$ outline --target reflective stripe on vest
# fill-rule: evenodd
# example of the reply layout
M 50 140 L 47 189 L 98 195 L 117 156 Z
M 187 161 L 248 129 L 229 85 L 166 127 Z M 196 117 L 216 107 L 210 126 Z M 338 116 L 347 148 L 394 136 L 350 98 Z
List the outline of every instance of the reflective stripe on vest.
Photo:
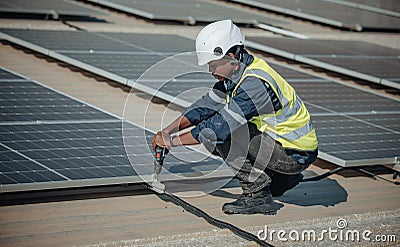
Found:
M 269 84 L 270 88 L 275 92 L 282 106 L 280 110 L 273 114 L 266 114 L 253 117 L 251 122 L 255 123 L 260 131 L 265 132 L 273 138 L 281 143 L 284 148 L 292 148 L 302 150 L 313 150 L 317 148 L 318 144 L 315 132 L 311 122 L 310 116 L 303 102 L 297 95 L 292 87 L 262 59 L 255 58 L 252 64 L 249 65 L 244 72 L 241 78 L 235 87 L 232 93 L 232 97 L 235 97 L 238 88 L 243 80 L 249 76 L 256 77 Z M 227 103 L 229 103 L 229 95 L 227 95 Z

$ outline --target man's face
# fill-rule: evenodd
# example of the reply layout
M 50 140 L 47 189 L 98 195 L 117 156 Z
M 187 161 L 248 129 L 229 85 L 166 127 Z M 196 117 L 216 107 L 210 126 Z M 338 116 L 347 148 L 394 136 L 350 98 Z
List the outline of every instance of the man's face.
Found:
M 223 81 L 227 78 L 231 78 L 231 76 L 236 65 L 232 65 L 232 61 L 233 60 L 228 58 L 232 56 L 227 57 L 225 55 L 225 57 L 219 60 L 212 61 L 208 63 L 209 67 L 209 72 L 212 73 L 213 77 L 219 80 L 219 81 Z M 232 55 L 233 58 L 233 53 Z

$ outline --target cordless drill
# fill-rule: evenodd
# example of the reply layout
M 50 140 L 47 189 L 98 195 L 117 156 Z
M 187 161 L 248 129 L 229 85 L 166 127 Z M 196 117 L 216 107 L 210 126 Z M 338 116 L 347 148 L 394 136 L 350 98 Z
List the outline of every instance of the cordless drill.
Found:
M 160 175 L 162 169 L 163 163 L 165 157 L 165 153 L 166 149 L 162 147 L 156 145 L 155 152 L 154 169 L 153 180 L 151 184 L 150 185 L 152 190 L 162 194 L 165 193 L 165 185 L 160 182 L 159 179 L 159 173 Z

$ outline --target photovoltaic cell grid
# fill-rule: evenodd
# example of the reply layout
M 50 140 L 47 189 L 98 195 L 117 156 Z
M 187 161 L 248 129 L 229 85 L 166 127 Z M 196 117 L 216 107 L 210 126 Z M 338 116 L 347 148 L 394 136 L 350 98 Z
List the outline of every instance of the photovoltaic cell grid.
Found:
M 395 157 L 399 157 L 400 153 L 400 113 L 395 114 L 363 115 L 353 115 L 316 116 L 312 116 L 313 122 L 316 129 L 319 141 L 319 149 L 324 150 L 329 149 L 329 152 L 321 152 L 320 158 L 337 161 L 335 163 L 344 166 L 360 166 L 374 164 L 391 164 L 395 163 Z
M 393 16 L 389 16 L 385 14 L 378 13 L 363 9 L 337 3 L 338 1 L 305 0 L 298 0 L 294 1 L 290 0 L 232 0 L 232 1 L 250 5 L 256 7 L 281 13 L 318 22 L 337 27 L 360 31 L 367 29 L 390 30 L 400 30 L 400 19 Z
M 31 81 L 9 81 L 11 82 L 1 81 L 0 84 L 0 118 L 2 122 L 12 122 L 16 121 L 23 122 L 38 122 L 56 120 L 62 121 L 85 120 L 99 119 L 108 120 L 112 118 L 111 116 L 95 109 L 85 104 L 55 92 L 36 83 Z
M 232 19 L 235 23 L 248 24 L 257 24 L 261 23 L 270 24 L 275 24 L 286 23 L 280 20 L 266 17 L 262 15 L 239 10 L 226 5 L 211 1 L 205 0 L 170 0 L 166 1 L 150 0 L 137 0 L 133 1 L 127 0 L 86 0 L 89 2 L 95 3 L 146 18 L 154 20 L 169 20 L 180 21 L 188 24 L 193 25 L 197 22 L 212 22 L 225 19 Z
M 122 135 L 122 122 L 94 123 L 40 124 L 0 125 L 0 143 L 3 148 L 0 154 L 1 160 L 0 170 L 1 178 L 1 192 L 8 191 L 66 187 L 113 184 L 118 183 L 140 183 L 143 179 L 137 176 L 136 169 L 146 170 L 149 177 L 153 171 L 153 158 L 148 145 L 143 145 L 143 139 L 144 130 L 136 126 L 125 123 L 125 130 L 138 135 L 128 137 L 136 139 L 138 144 L 133 146 L 126 146 L 127 150 L 136 150 L 129 154 L 135 170 L 133 169 L 126 153 Z M 164 168 L 170 172 L 184 174 L 201 174 L 208 171 L 212 171 L 218 167 L 218 162 L 194 152 L 190 152 L 190 155 L 203 160 L 199 162 L 194 162 L 183 165 L 181 161 L 170 155 Z M 150 132 L 145 132 L 148 137 L 152 136 Z M 50 183 L 55 181 L 60 183 Z
M 275 64 L 270 64 L 292 84 L 304 101 L 312 116 L 317 118 L 340 116 L 346 119 L 349 118 L 364 125 L 375 125 L 372 123 L 349 116 L 357 116 L 370 115 L 378 118 L 382 114 L 393 114 L 394 118 L 398 118 L 400 106 L 398 101 L 393 100 L 336 83 L 282 66 Z M 66 55 L 80 55 L 79 60 L 69 60 L 64 57 L 57 57 L 54 51 L 47 52 L 47 54 L 80 67 L 101 75 L 106 70 L 110 79 L 117 74 L 126 76 L 125 72 L 138 64 L 146 62 L 141 59 L 125 59 L 124 56 L 129 57 L 125 52 L 113 51 L 108 52 L 95 50 L 88 53 L 86 49 L 90 49 L 86 43 L 82 45 L 83 49 L 76 52 L 80 45 L 73 40 L 68 40 L 69 44 L 74 50 L 67 50 L 59 51 Z M 358 151 L 343 147 L 341 159 L 331 154 L 331 146 L 335 151 L 342 140 L 332 141 L 337 136 L 346 135 L 346 128 L 334 128 L 334 121 L 332 121 L 333 129 L 316 128 L 318 135 L 331 137 L 329 141 L 322 139 L 320 150 L 321 157 L 342 166 L 360 165 L 360 160 L 354 160 Z M 194 87 L 203 86 L 204 88 L 211 87 L 213 81 L 202 80 L 203 74 L 185 75 L 180 78 L 170 81 L 161 88 L 160 98 L 170 101 L 176 96 Z M 5 32 L 13 34 L 18 38 L 7 36 L 9 40 L 46 54 L 46 49 L 40 46 L 42 41 L 53 46 L 57 43 L 51 37 L 34 40 L 36 47 L 23 42 L 32 41 L 28 31 L 5 30 Z M 365 151 L 361 161 L 367 164 L 393 163 L 396 156 L 376 159 L 376 152 Z M 362 135 L 367 134 L 381 148 L 391 149 L 398 143 L 380 141 L 359 127 L 356 134 Z M 184 97 L 182 101 L 173 101 L 179 105 L 184 106 L 190 104 L 203 93 L 191 94 Z M 124 34 L 124 44 L 140 47 L 134 43 L 135 35 Z M 141 81 L 149 88 L 156 88 L 157 81 Z M 90 59 L 82 53 L 87 54 L 103 56 L 101 64 L 98 59 Z M 112 34 L 114 42 L 120 42 L 117 34 Z M 96 65 L 97 70 L 87 69 L 89 65 Z M 109 33 L 102 33 L 100 38 L 107 38 Z M 33 31 L 36 37 L 40 37 L 39 31 Z M 84 61 L 83 65 L 77 65 L 76 61 Z M 161 54 L 148 53 L 152 56 L 157 56 Z M 129 84 L 134 87 L 141 86 L 136 84 Z M 133 77 L 139 74 L 132 71 Z M 156 43 L 153 50 L 158 50 Z M 386 131 L 392 133 L 390 127 Z M 139 54 L 144 56 L 149 55 L 144 53 Z M 134 51 L 132 55 L 139 55 Z M 169 72 L 165 70 L 159 74 Z M 152 90 L 146 93 L 153 94 Z M 158 36 L 160 41 L 163 36 Z M 144 69 L 148 64 L 143 67 L 137 67 Z M 185 40 L 193 44 L 191 40 Z M 101 65 L 103 70 L 98 69 Z M 123 78 L 125 82 L 128 78 Z
M 400 76 L 400 51 L 398 50 L 358 41 L 320 40 L 305 40 L 285 38 L 247 37 L 247 46 L 290 59 L 347 75 L 394 88 L 400 89 L 400 84 L 398 83 Z
M 153 158 L 150 147 L 151 132 L 99 110 L 13 73 L 4 69 L 0 69 L 0 103 L 0 192 L 74 187 L 126 183 L 140 183 L 145 178 L 149 179 L 153 172 Z M 183 149 L 178 150 L 179 156 L 169 155 L 167 159 L 168 163 L 163 167 L 169 172 L 193 177 L 216 170 L 221 163 L 200 153 Z M 165 180 L 178 178 L 169 175 L 164 173 Z M 193 160 L 193 156 L 196 162 L 187 162 L 189 157 Z M 141 178 L 136 172 L 140 171 Z M 18 78 L 19 82 L 13 79 Z
M 289 38 L 279 38 L 257 37 L 248 37 L 250 41 L 257 42 L 263 45 L 262 41 L 268 42 L 267 44 L 278 49 L 286 51 L 295 55 L 301 55 L 309 57 L 343 56 L 352 57 L 358 56 L 371 57 L 396 57 L 400 55 L 400 51 L 393 49 L 381 46 L 360 41 L 334 40 L 321 40 L 317 39 L 309 40 L 305 40 Z
M 0 82 L 6 81 L 6 82 L 18 80 L 19 81 L 26 81 L 26 79 L 22 77 L 12 73 L 6 70 L 0 68 Z
M 114 39 L 116 41 L 120 41 L 129 44 L 137 46 L 141 48 L 146 51 L 150 51 L 171 53 L 176 53 L 193 51 L 194 47 L 194 42 L 188 39 L 174 35 L 166 35 L 144 34 L 133 35 L 130 33 L 99 33 L 101 34 Z
M 194 47 L 194 41 L 179 36 L 173 35 L 144 34 L 120 33 L 111 33 L 76 31 L 37 30 L 11 29 L 0 29 L 10 35 L 23 38 L 32 43 L 52 51 L 65 52 L 76 52 L 80 53 L 101 52 L 111 53 L 126 52 L 142 54 L 149 53 L 162 55 L 166 54 L 169 55 L 177 53 L 193 51 Z
M 3 37 L 31 49 L 35 50 L 44 54 L 90 71 L 94 73 L 147 92 L 154 95 L 158 92 L 161 87 L 165 89 L 170 87 L 162 86 L 164 81 L 169 85 L 176 83 L 187 86 L 186 87 L 174 92 L 173 97 L 183 92 L 183 89 L 202 87 L 209 87 L 215 82 L 209 73 L 193 73 L 176 77 L 172 82 L 165 76 L 172 73 L 176 70 L 176 74 L 180 76 L 181 64 L 178 62 L 176 66 L 174 61 L 165 62 L 163 66 L 159 66 L 156 71 L 152 71 L 151 75 L 152 81 L 137 80 L 147 69 L 161 61 L 176 54 L 188 52 L 192 52 L 194 48 L 194 41 L 181 37 L 173 35 L 141 34 L 113 33 L 107 33 L 59 31 L 33 30 L 1 29 Z M 201 96 L 197 94 L 197 99 Z
M 37 0 L 33 1 L 27 0 L 2 0 L 0 3 L 0 12 L 22 13 L 39 14 L 45 14 L 52 15 L 54 19 L 58 19 L 60 15 L 81 16 L 88 16 L 103 15 L 107 12 L 96 10 L 78 3 L 66 0 Z
M 291 84 L 304 101 L 307 107 L 316 106 L 313 110 L 309 109 L 313 115 L 322 115 L 343 114 L 350 115 L 355 113 L 372 114 L 387 112 L 400 112 L 400 102 L 369 93 L 343 85 L 326 81 L 324 82 L 291 82 Z
M 311 114 L 313 124 L 316 130 L 319 143 L 319 157 L 345 167 L 356 166 L 380 164 L 391 164 L 395 162 L 396 158 L 400 156 L 400 102 L 366 92 L 340 84 L 327 81 L 292 81 L 291 84 L 302 98 Z

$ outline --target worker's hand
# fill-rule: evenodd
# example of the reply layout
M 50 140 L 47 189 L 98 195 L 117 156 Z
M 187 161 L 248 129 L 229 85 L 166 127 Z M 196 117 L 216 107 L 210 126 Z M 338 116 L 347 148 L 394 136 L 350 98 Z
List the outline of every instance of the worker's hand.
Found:
M 170 136 L 168 133 L 160 131 L 158 131 L 154 136 L 152 140 L 152 144 L 153 150 L 155 150 L 156 146 L 164 147 L 168 149 L 171 147 L 170 140 Z

